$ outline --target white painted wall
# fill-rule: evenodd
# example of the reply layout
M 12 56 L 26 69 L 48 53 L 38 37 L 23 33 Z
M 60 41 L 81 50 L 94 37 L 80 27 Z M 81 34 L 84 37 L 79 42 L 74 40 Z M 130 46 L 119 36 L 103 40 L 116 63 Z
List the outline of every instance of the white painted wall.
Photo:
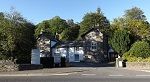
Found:
M 56 64 L 61 63 L 61 57 L 60 53 L 55 53 L 54 56 L 54 63 Z
M 79 47 L 79 48 L 78 52 L 74 47 L 70 47 L 68 50 L 69 50 L 69 62 L 79 62 L 83 60 L 84 58 L 84 54 L 83 47 Z M 53 48 L 53 54 L 54 60 L 55 58 L 54 54 L 55 55 L 57 53 L 59 53 L 61 57 L 67 57 L 67 50 L 66 48 Z M 75 61 L 75 54 L 79 54 L 79 61 Z
M 75 54 L 79 54 L 79 59 L 81 62 L 84 58 L 84 54 L 83 47 L 79 47 L 79 51 L 76 51 Z
M 69 47 L 69 62 L 79 62 L 83 60 L 84 58 L 84 54 L 83 47 L 79 47 L 79 51 L 78 49 L 77 51 L 75 47 L 71 47 L 70 49 Z M 75 61 L 75 54 L 79 54 L 79 61 Z
M 75 52 L 74 51 L 74 47 L 70 47 L 69 50 L 69 62 L 74 62 L 75 58 L 74 56 Z
M 38 49 L 32 49 L 31 56 L 31 64 L 40 64 L 40 50 Z
M 66 57 L 67 55 L 67 49 L 65 48 L 59 48 L 60 53 L 62 57 Z
M 65 48 L 53 48 L 52 50 L 52 54 L 54 58 L 54 63 L 60 63 L 61 61 L 61 57 L 66 57 L 67 52 Z

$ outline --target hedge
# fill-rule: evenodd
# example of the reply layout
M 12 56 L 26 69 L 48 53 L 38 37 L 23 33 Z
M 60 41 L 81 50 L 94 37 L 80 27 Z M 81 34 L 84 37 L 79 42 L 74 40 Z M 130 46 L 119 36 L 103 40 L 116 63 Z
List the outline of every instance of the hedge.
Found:
M 150 57 L 150 48 L 149 43 L 148 43 L 144 41 L 138 41 L 134 43 L 128 52 L 127 52 L 123 55 L 125 58 L 128 57 L 132 57 L 143 58 L 141 59 L 146 58 Z

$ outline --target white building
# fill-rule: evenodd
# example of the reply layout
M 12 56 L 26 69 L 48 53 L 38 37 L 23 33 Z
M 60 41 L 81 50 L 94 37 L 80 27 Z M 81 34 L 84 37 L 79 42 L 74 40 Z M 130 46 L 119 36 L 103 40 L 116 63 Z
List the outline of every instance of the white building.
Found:
M 53 48 L 53 54 L 54 58 L 57 54 L 58 57 L 58 55 L 62 57 L 64 57 L 70 62 L 78 62 L 83 61 L 84 57 L 84 54 L 83 47 L 76 47 L 68 46 L 70 47 L 65 47 Z

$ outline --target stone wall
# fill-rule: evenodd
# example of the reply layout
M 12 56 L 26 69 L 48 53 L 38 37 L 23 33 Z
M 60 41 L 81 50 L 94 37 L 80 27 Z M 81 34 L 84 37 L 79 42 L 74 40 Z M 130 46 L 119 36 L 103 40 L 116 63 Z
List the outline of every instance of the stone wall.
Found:
M 20 64 L 19 66 L 18 64 L 18 69 L 19 71 L 26 70 L 31 70 L 42 69 L 43 67 L 43 65 L 41 63 L 40 65 L 34 64 Z
M 43 68 L 43 65 L 39 65 L 29 64 L 16 64 L 10 60 L 0 60 L 0 72 L 4 72 L 15 71 L 28 70 L 41 69 Z
M 150 63 L 146 62 L 126 62 L 126 66 L 127 68 L 140 69 L 150 69 Z
M 18 69 L 18 65 L 13 62 L 10 60 L 0 60 L 0 72 L 4 71 L 2 72 L 7 71 L 17 71 Z

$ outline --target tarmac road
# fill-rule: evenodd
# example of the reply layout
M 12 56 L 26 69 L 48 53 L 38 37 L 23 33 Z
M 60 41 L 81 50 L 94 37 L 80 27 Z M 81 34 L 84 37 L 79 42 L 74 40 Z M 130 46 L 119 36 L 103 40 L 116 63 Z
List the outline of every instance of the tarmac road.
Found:
M 109 67 L 75 67 L 71 68 L 67 68 L 51 69 L 46 69 L 45 72 L 41 70 L 32 71 L 28 71 L 17 73 L 10 73 L 12 74 L 6 73 L 0 73 L 0 82 L 150 82 L 150 72 L 137 71 L 129 70 L 121 68 Z M 47 71 L 53 71 L 51 70 L 55 71 L 54 70 L 58 72 L 53 72 L 51 73 Z M 43 72 L 40 72 L 41 71 Z

